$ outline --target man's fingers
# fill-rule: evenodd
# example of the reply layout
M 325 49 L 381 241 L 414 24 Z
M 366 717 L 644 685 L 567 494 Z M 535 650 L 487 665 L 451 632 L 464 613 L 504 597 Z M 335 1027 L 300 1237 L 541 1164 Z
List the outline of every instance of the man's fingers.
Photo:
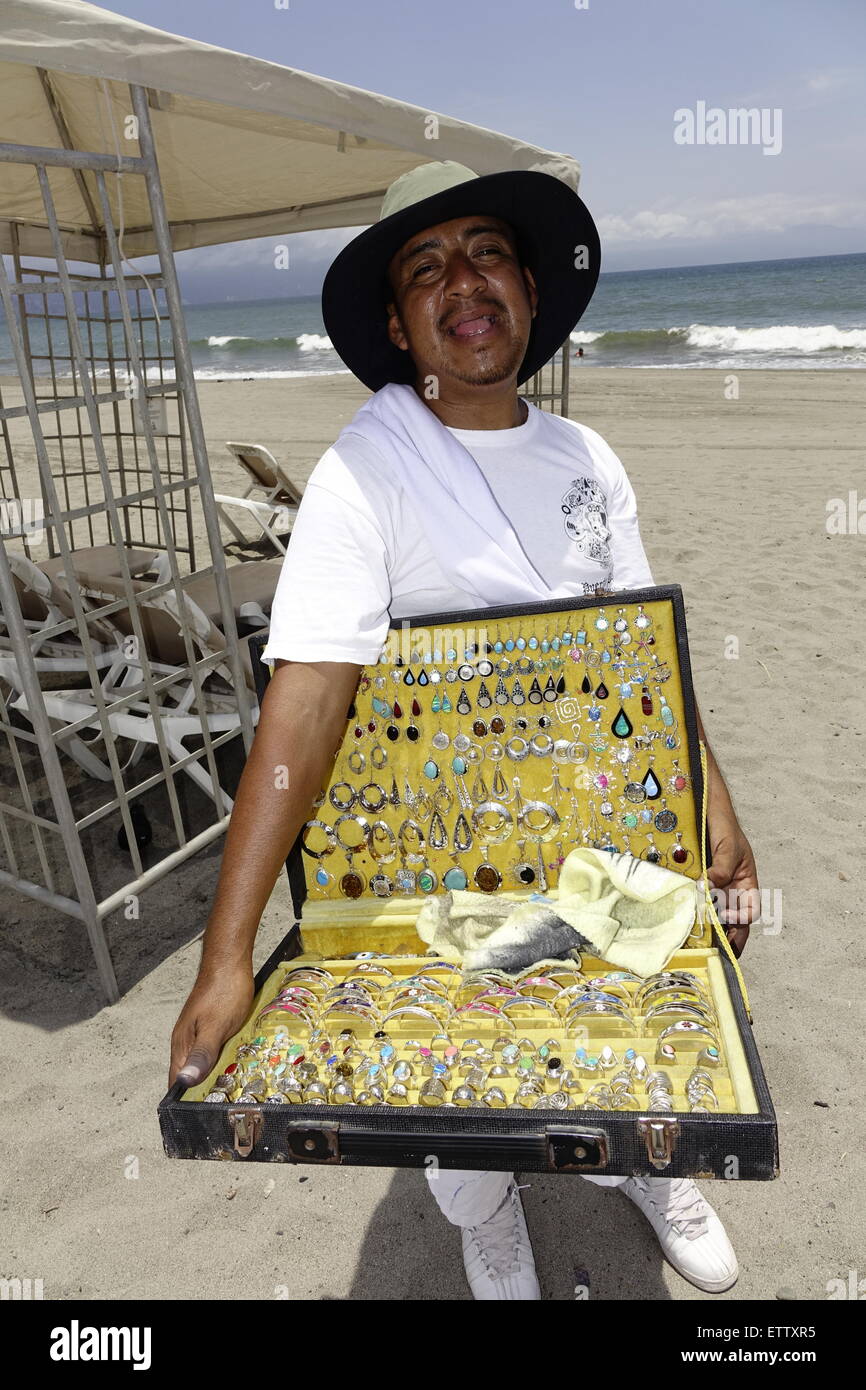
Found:
M 707 877 L 712 885 L 719 888 L 723 888 L 729 884 L 734 874 L 735 866 L 733 855 L 722 847 L 717 847 L 714 851 L 712 864 L 707 870 Z
M 714 849 L 714 861 L 707 871 L 707 880 L 716 893 L 718 915 L 723 924 L 744 926 L 758 919 L 761 912 L 760 892 L 753 869 L 741 862 L 727 845 L 722 843 Z M 721 908 L 717 902 L 721 896 Z
M 739 957 L 744 949 L 749 937 L 749 926 L 742 927 L 730 927 L 726 929 L 726 935 L 734 953 L 735 957 Z
M 756 888 L 728 888 L 726 895 L 726 910 L 723 918 L 727 924 L 733 926 L 744 926 L 757 920 L 761 912 L 760 890 Z

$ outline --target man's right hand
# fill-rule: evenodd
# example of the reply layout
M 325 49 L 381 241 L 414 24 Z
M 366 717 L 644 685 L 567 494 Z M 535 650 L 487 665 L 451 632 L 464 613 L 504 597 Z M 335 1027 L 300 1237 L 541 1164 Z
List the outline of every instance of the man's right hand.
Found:
M 223 1044 L 247 1021 L 254 993 L 252 955 L 257 929 L 277 877 L 322 787 L 326 785 L 336 748 L 345 731 L 348 710 L 356 692 L 361 666 L 354 663 L 295 663 L 279 660 L 263 699 L 256 734 L 239 783 L 227 833 L 215 898 L 205 932 L 198 977 L 172 1033 L 170 1086 L 179 1078 L 190 1087 L 206 1077 L 215 1065 Z
M 203 1080 L 214 1067 L 224 1042 L 240 1029 L 248 1017 L 254 994 L 254 979 L 250 965 L 224 968 L 198 977 L 172 1032 L 169 1088 L 179 1077 L 188 1088 Z

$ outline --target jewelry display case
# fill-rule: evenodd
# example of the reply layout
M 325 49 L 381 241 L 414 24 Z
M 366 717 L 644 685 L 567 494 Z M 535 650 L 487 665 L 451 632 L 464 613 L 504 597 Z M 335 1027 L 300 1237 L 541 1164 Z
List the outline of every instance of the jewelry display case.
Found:
M 329 775 L 286 861 L 295 919 L 291 930 L 256 976 L 256 995 L 247 1024 L 225 1046 L 211 1075 L 195 1088 L 175 1084 L 158 1107 L 164 1146 L 169 1157 L 261 1161 L 767 1179 L 778 1175 L 777 1122 L 752 1033 L 746 987 L 705 888 L 684 944 L 648 979 L 586 950 L 501 968 L 464 965 L 453 941 L 434 952 L 417 932 L 421 908 L 443 895 L 505 915 L 513 904 L 537 904 L 555 914 L 561 866 L 574 849 L 619 852 L 669 868 L 692 883 L 707 883 L 705 753 L 698 741 L 682 591 L 672 586 L 396 620 L 378 663 L 363 669 Z M 263 691 L 269 673 L 255 655 L 253 663 Z

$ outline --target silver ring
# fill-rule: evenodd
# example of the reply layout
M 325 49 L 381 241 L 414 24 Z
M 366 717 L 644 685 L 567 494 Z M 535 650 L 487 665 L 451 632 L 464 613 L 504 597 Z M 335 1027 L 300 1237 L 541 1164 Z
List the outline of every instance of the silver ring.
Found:
M 537 756 L 547 756 L 553 751 L 554 745 L 553 739 L 547 734 L 543 733 L 537 733 L 530 739 L 529 743 L 530 751 Z
M 363 817 L 347 813 L 340 816 L 335 823 L 333 828 L 337 841 L 341 848 L 351 853 L 355 853 L 363 846 L 369 847 L 370 835 L 370 827 L 368 821 Z M 340 824 L 347 821 L 353 821 L 360 825 L 364 833 L 363 839 L 359 845 L 348 845 L 341 837 L 339 831 Z
M 512 832 L 513 826 L 513 819 L 506 806 L 496 801 L 487 801 L 481 803 L 473 809 L 471 816 L 472 824 L 477 834 L 488 844 L 499 844 L 508 839 Z M 481 817 L 492 812 L 498 813 L 501 818 L 501 824 L 497 829 L 491 830 L 481 822 Z
M 559 815 L 555 808 L 542 801 L 534 800 L 528 800 L 523 802 L 518 814 L 518 821 L 529 838 L 543 842 L 553 837 L 557 832 L 560 821 Z M 527 815 L 532 811 L 542 811 L 547 814 L 550 819 L 549 825 L 542 831 L 533 828 L 527 822 Z
M 387 803 L 387 795 L 383 788 L 374 782 L 369 780 L 358 792 L 357 795 L 358 802 L 365 810 L 373 813 L 379 811 Z M 374 804 L 366 797 L 367 789 L 373 787 L 379 794 L 380 799 Z
M 380 864 L 390 863 L 397 857 L 397 838 L 391 827 L 384 820 L 376 820 L 370 828 L 369 848 L 371 856 Z M 375 833 L 379 829 L 386 833 L 389 849 L 384 853 L 378 853 L 375 848 Z
M 304 852 L 314 859 L 322 859 L 334 851 L 338 842 L 338 837 L 336 833 L 336 827 L 332 827 L 320 819 L 313 819 L 306 823 L 301 833 L 301 847 Z M 328 836 L 326 848 L 318 852 L 309 849 L 306 843 L 306 833 L 314 827 L 323 829 Z
M 329 795 L 329 799 L 334 807 L 342 812 L 350 810 L 357 797 L 355 789 L 347 782 L 339 782 L 330 789 Z M 345 788 L 349 791 L 349 796 L 348 800 L 341 800 L 337 794 L 341 788 Z

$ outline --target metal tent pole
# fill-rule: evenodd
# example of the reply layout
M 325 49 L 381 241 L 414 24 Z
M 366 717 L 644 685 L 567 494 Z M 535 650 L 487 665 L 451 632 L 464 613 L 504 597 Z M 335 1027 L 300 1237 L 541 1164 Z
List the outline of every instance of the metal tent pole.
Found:
M 145 177 L 152 217 L 153 230 L 162 272 L 174 339 L 176 369 L 184 400 L 203 510 L 233 681 L 237 695 L 241 731 L 246 751 L 250 749 L 253 733 L 249 694 L 241 662 L 234 611 L 226 572 L 225 559 L 193 369 L 186 332 L 181 295 L 178 281 L 145 88 L 131 84 L 130 89 L 134 113 L 137 119 L 139 146 L 145 165 Z

